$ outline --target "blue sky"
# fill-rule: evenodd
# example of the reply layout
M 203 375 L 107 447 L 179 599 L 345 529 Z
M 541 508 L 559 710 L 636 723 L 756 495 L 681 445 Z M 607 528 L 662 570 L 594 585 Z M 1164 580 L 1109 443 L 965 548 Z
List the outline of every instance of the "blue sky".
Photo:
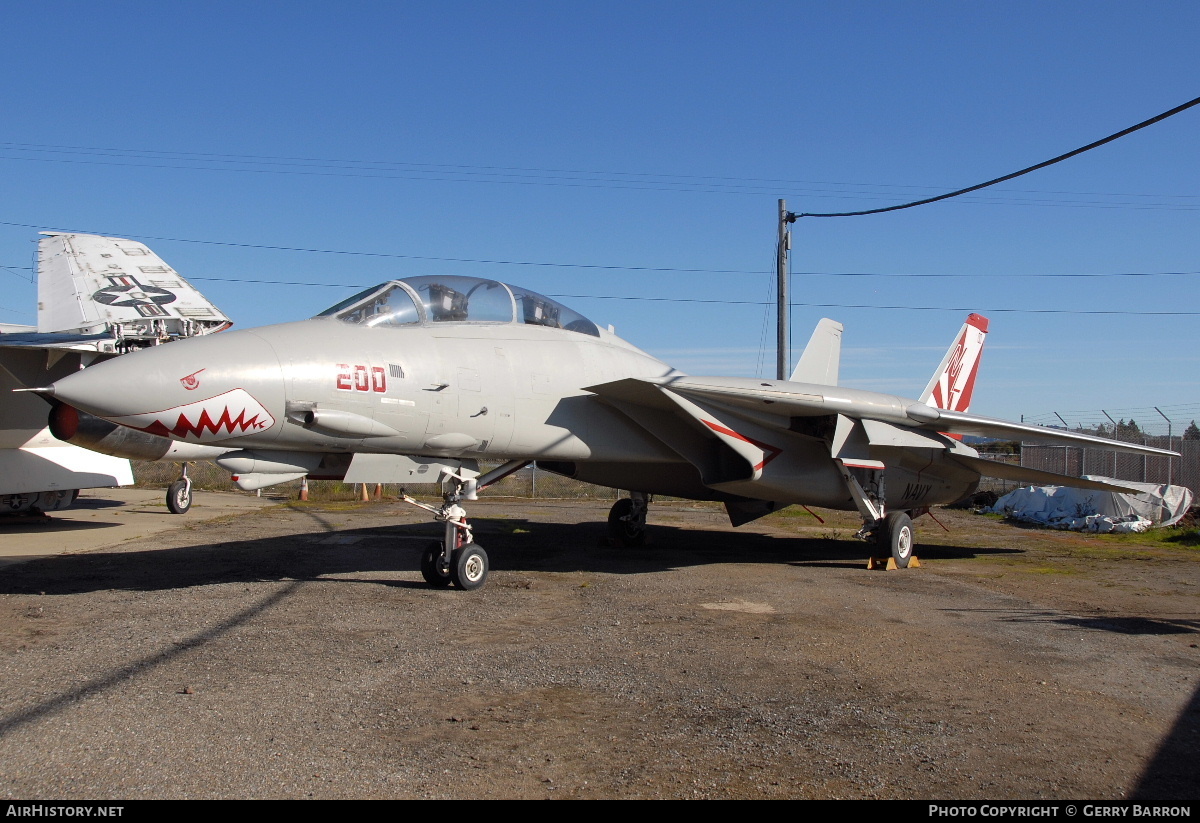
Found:
M 28 268 L 37 228 L 94 231 L 145 241 L 245 328 L 309 316 L 369 283 L 420 273 L 486 275 L 551 293 L 643 348 L 692 373 L 774 374 L 773 262 L 777 198 L 795 212 L 863 209 L 903 202 L 981 182 L 1086 144 L 1200 95 L 1200 4 L 1187 2 L 815 3 L 44 3 L 1 6 L 0 161 L 0 321 L 33 323 L 36 297 Z M 892 214 L 844 219 L 802 219 L 793 228 L 793 353 L 822 315 L 845 323 L 843 383 L 916 396 L 969 309 L 989 315 L 992 328 L 972 411 L 1004 417 L 1063 415 L 1072 423 L 1110 413 L 1150 423 L 1144 411 L 1156 405 L 1183 423 L 1200 416 L 1200 315 L 1082 313 L 1200 311 L 1200 111 L 1199 107 L 1100 149 L 976 195 Z M 249 280 L 325 283 L 330 287 L 259 284 Z M 283 251 L 256 245 L 377 255 Z

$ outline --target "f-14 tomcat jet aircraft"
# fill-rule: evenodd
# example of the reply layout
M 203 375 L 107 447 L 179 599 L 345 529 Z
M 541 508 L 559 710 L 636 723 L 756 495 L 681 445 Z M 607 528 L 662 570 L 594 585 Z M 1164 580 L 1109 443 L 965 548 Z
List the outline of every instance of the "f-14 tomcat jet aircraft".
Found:
M 686 376 L 546 296 L 491 280 L 457 276 L 424 276 L 392 281 L 360 293 L 308 320 L 182 341 L 138 352 L 59 379 L 40 391 L 67 405 L 142 432 L 183 441 L 239 449 L 218 459 L 247 489 L 306 475 L 376 483 L 443 482 L 444 505 L 427 508 L 445 524 L 445 539 L 425 549 L 421 571 L 431 585 L 474 589 L 488 577 L 488 555 L 474 542 L 461 502 L 475 498 L 475 491 L 536 460 L 541 469 L 632 492 L 610 512 L 609 528 L 621 542 L 637 546 L 643 539 L 649 494 L 722 501 L 736 526 L 793 503 L 860 511 L 864 530 L 905 567 L 914 548 L 911 517 L 974 491 L 982 475 L 1103 489 L 1121 487 L 986 461 L 958 438 L 963 434 L 1000 436 L 1156 455 L 1170 452 L 967 414 L 988 321 L 971 314 L 920 400 L 837 386 L 842 325 L 822 319 L 789 380 Z M 502 466 L 479 477 L 478 459 L 504 460 Z

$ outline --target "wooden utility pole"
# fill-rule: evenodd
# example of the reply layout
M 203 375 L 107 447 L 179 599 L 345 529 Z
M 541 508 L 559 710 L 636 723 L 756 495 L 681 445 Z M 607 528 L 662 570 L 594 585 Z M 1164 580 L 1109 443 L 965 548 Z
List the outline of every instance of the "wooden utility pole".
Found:
M 791 235 L 788 225 L 796 220 L 796 215 L 787 212 L 785 200 L 781 199 L 778 202 L 779 209 L 777 251 L 777 294 L 778 298 L 777 315 L 777 379 L 786 380 L 790 373 L 790 332 L 789 328 L 790 310 L 788 291 L 788 255 L 791 245 Z

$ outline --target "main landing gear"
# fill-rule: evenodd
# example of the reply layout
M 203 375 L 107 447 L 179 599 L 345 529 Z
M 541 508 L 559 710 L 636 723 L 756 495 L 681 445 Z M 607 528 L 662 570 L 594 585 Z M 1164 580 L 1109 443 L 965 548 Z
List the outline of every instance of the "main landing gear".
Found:
M 863 465 L 849 466 L 842 460 L 835 460 L 844 481 L 862 516 L 864 525 L 855 536 L 873 543 L 882 556 L 890 556 L 896 568 L 907 568 L 914 557 L 913 551 L 915 545 L 911 512 L 903 511 L 885 512 L 884 465 L 873 461 L 862 461 Z M 865 472 L 865 482 L 861 484 L 851 469 Z
M 192 504 L 192 482 L 188 475 L 188 463 L 181 463 L 181 477 L 175 481 L 169 486 L 166 496 L 166 505 L 172 514 L 184 514 L 189 510 Z
M 467 522 L 465 509 L 460 505 L 460 501 L 477 499 L 477 491 L 524 467 L 530 461 L 511 461 L 477 479 L 465 473 L 443 468 L 443 505 L 436 507 L 416 500 L 402 493 L 402 500 L 433 513 L 434 519 L 444 523 L 443 540 L 430 542 L 422 552 L 420 567 L 422 576 L 427 583 L 436 588 L 445 588 L 452 585 L 463 590 L 474 590 L 484 585 L 489 575 L 489 560 L 484 548 L 475 543 L 472 528 Z
M 608 527 L 609 537 L 615 544 L 626 547 L 639 547 L 645 544 L 649 497 L 643 492 L 631 492 L 631 497 L 619 499 L 611 508 L 608 517 Z
M 874 534 L 875 541 L 882 555 L 890 555 L 898 568 L 907 568 L 913 556 L 914 541 L 912 520 L 909 514 L 903 511 L 889 512 L 878 525 Z

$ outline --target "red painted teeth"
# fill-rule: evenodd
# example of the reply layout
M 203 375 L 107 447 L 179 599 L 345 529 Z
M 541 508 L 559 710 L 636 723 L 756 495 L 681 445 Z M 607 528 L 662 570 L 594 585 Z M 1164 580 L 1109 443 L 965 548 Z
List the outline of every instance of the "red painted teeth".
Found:
M 244 433 L 249 429 L 257 431 L 270 425 L 260 421 L 259 413 L 246 419 L 247 409 L 239 411 L 237 417 L 232 417 L 229 407 L 225 407 L 215 422 L 210 417 L 207 410 L 202 410 L 198 420 L 194 425 L 185 414 L 179 414 L 176 423 L 170 428 L 161 421 L 156 421 L 140 430 L 165 437 L 184 438 L 189 437 L 202 438 L 206 432 L 215 435 L 225 433 L 233 434 Z
M 275 419 L 262 404 L 244 389 L 238 388 L 213 397 L 153 412 L 146 412 L 112 419 L 118 423 L 159 436 L 180 440 L 201 441 L 221 440 L 232 437 L 266 431 L 274 425 Z

